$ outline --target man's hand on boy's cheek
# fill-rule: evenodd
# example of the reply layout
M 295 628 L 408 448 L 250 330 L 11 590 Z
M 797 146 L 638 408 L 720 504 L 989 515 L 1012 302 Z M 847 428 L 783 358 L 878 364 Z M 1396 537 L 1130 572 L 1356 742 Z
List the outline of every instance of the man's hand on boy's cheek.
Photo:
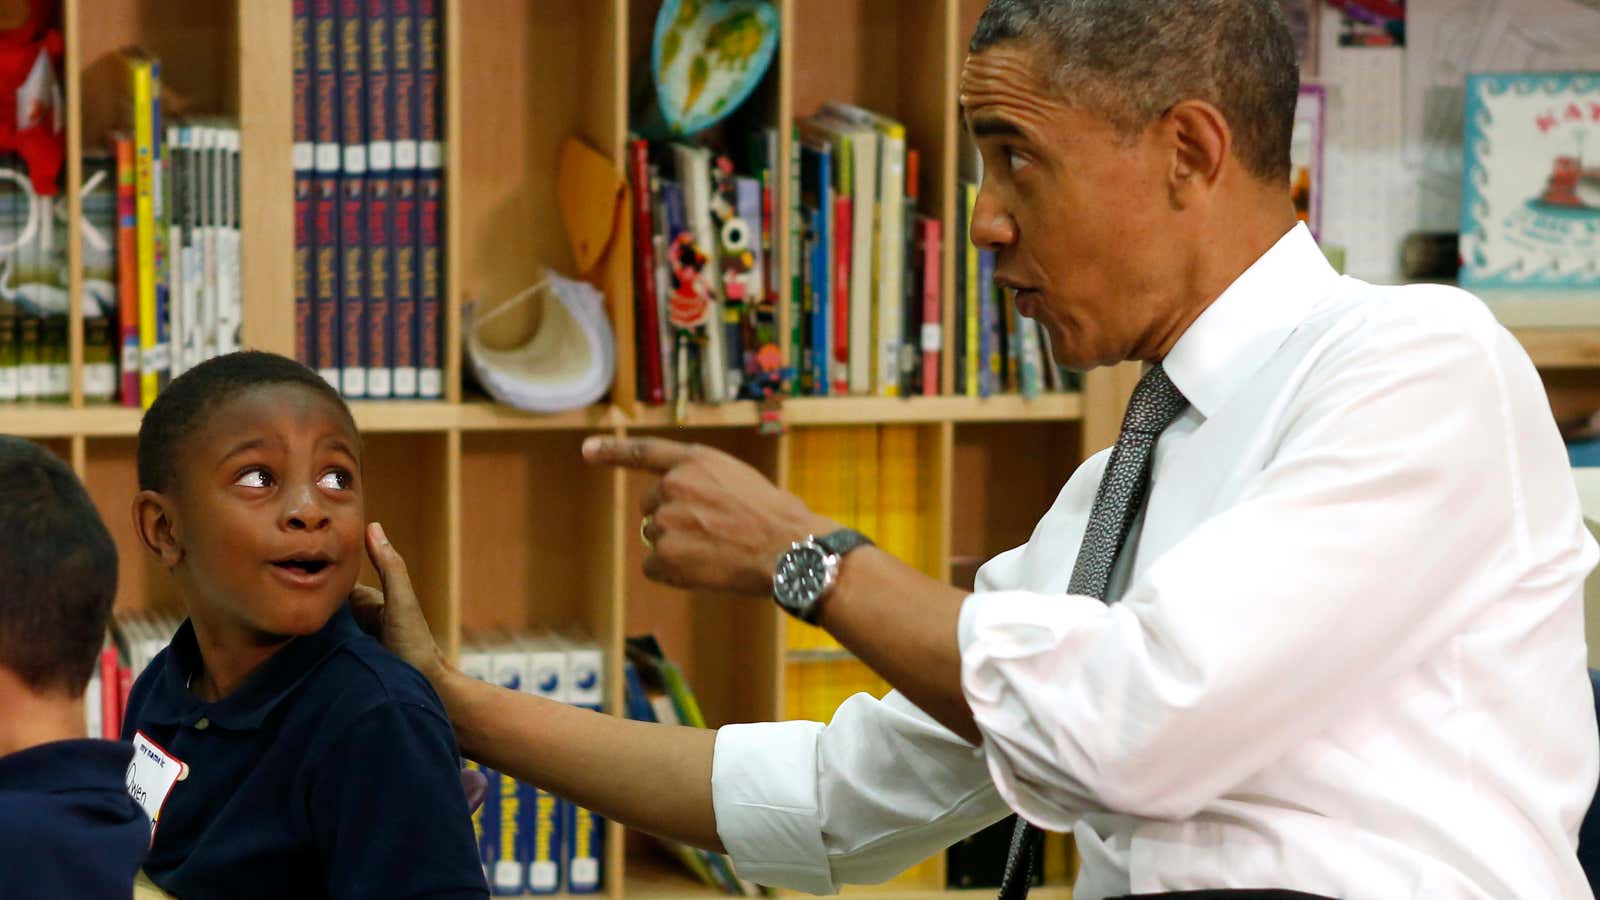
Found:
M 448 666 L 432 635 L 411 584 L 404 560 L 388 540 L 380 524 L 373 523 L 367 527 L 366 543 L 369 556 L 383 584 L 383 591 L 364 585 L 357 585 L 349 597 L 352 612 L 363 629 L 375 635 L 390 650 L 435 682 L 448 670 Z

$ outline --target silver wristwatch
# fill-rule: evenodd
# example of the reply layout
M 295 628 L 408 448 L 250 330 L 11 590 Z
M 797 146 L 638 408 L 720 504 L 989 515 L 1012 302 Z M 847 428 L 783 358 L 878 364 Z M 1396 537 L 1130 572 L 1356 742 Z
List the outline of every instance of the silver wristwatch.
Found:
M 808 536 L 805 540 L 793 543 L 780 559 L 773 577 L 773 596 L 780 607 L 798 619 L 814 624 L 820 612 L 821 601 L 829 594 L 837 580 L 840 561 L 843 556 L 860 547 L 873 544 L 871 540 L 859 532 L 849 529 L 841 529 L 822 537 Z

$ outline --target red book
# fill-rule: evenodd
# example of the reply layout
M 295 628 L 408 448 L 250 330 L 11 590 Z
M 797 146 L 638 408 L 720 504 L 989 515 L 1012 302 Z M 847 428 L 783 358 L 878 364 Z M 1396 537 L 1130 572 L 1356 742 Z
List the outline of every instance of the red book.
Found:
M 940 219 L 919 216 L 917 240 L 921 254 L 923 297 L 923 324 L 921 340 L 922 360 L 922 394 L 932 396 L 940 393 L 940 362 L 942 342 L 941 277 L 942 240 Z
M 120 738 L 120 722 L 122 714 L 121 690 L 118 666 L 118 652 L 114 646 L 108 645 L 102 649 L 99 660 L 101 684 L 101 701 L 102 733 L 98 737 L 115 740 Z
M 659 300 L 656 289 L 652 212 L 647 141 L 639 139 L 629 143 L 629 167 L 634 213 L 634 340 L 637 377 L 641 399 L 650 404 L 665 403 L 662 364 L 659 349 Z
M 832 381 L 831 393 L 842 396 L 849 393 L 850 293 L 852 238 L 852 197 L 845 195 L 836 197 L 833 226 L 834 252 L 833 296 L 830 314 L 833 327 L 833 361 L 829 368 Z
M 133 141 L 125 134 L 119 133 L 111 137 L 117 180 L 117 253 L 118 341 L 120 348 L 120 402 L 123 407 L 140 408 L 140 364 L 136 192 Z
M 126 713 L 127 702 L 134 680 L 133 672 L 128 666 L 119 664 L 117 670 L 117 678 L 115 679 L 117 700 L 117 708 L 114 720 L 116 724 L 116 731 L 119 737 L 123 726 L 122 720 Z

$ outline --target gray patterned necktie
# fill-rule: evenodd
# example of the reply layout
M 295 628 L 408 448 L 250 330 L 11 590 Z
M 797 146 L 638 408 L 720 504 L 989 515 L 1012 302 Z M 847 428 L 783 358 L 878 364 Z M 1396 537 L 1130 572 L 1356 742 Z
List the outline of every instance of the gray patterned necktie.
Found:
M 1189 405 L 1159 363 L 1148 370 L 1138 383 L 1130 399 L 1121 430 L 1100 482 L 1069 584 L 1068 593 L 1091 596 L 1107 602 L 1106 591 L 1118 557 L 1144 501 L 1148 488 L 1155 446 L 1161 434 Z M 999 893 L 1000 900 L 1021 900 L 1026 897 L 1036 868 L 1040 831 L 1017 816 Z

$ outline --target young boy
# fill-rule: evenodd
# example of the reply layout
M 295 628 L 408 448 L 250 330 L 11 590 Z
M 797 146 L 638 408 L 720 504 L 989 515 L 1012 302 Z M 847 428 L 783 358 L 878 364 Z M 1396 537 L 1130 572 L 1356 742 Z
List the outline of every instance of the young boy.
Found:
M 157 885 L 181 897 L 478 898 L 486 895 L 450 724 L 426 680 L 359 630 L 345 605 L 361 570 L 364 525 L 361 440 L 347 406 L 319 376 L 289 359 L 247 351 L 211 359 L 171 381 L 142 419 L 137 453 L 140 488 L 132 511 L 143 544 L 172 576 L 190 617 L 137 681 L 129 699 L 123 735 L 135 742 L 138 773 L 155 829 L 146 872 Z
M 71 897 L 129 897 L 149 840 L 149 820 L 128 795 L 123 780 L 133 750 L 127 743 L 85 739 L 83 696 L 100 651 L 116 591 L 117 557 L 114 544 L 86 493 L 66 464 L 35 445 L 14 437 L 0 436 L 0 898 Z

